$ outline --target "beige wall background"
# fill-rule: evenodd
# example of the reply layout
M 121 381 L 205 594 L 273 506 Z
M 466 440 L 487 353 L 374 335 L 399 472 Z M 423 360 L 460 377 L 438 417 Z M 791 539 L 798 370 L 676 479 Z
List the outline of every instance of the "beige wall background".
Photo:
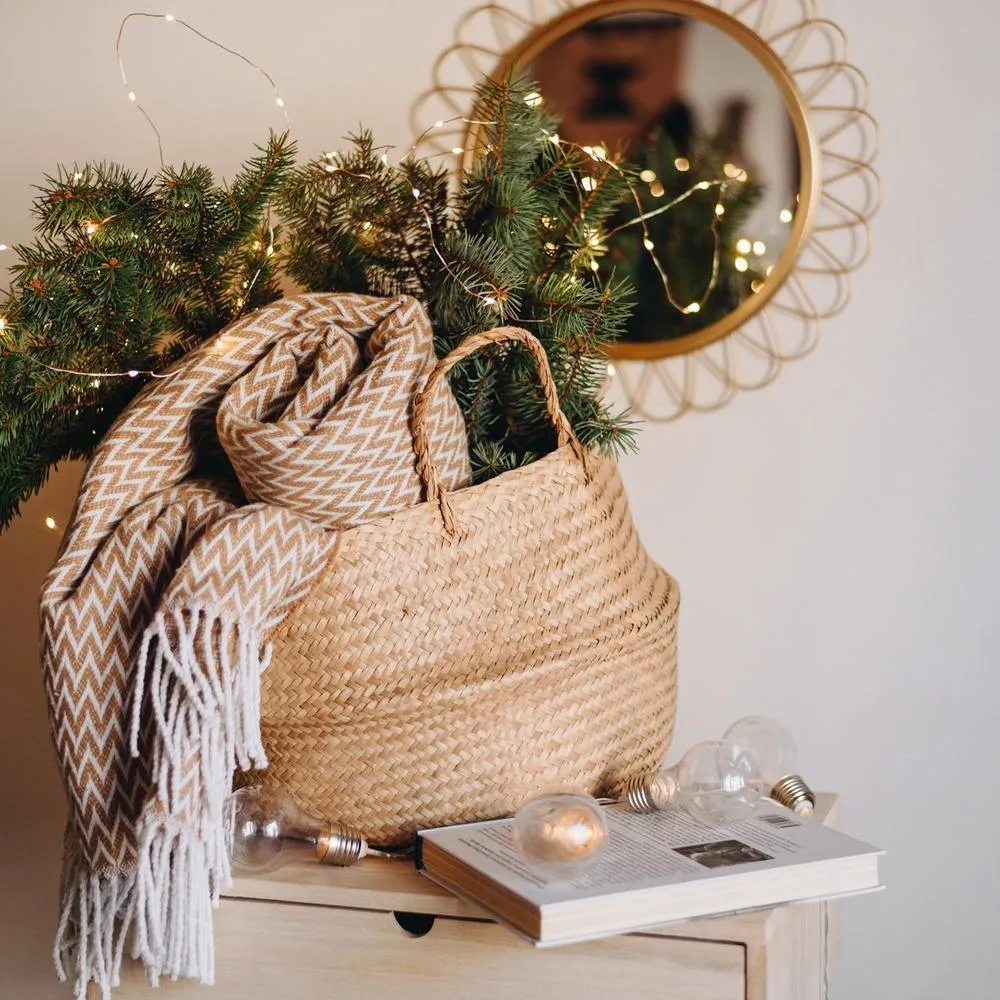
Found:
M 650 549 L 683 583 L 682 690 L 677 748 L 718 733 L 737 716 L 756 710 L 784 719 L 799 737 L 804 770 L 816 786 L 843 792 L 849 829 L 887 848 L 888 893 L 845 904 L 845 947 L 830 991 L 835 1000 L 986 998 L 995 996 L 995 943 L 1000 933 L 996 760 L 1000 576 L 999 347 L 994 297 L 998 223 L 993 178 L 1000 151 L 994 104 L 1000 78 L 995 48 L 1000 8 L 983 0 L 941 5 L 919 0 L 822 0 L 823 12 L 847 28 L 856 60 L 868 71 L 885 139 L 880 164 L 889 197 L 877 224 L 877 249 L 847 314 L 826 326 L 818 353 L 786 370 L 776 384 L 713 415 L 645 429 L 641 453 L 623 465 L 639 526 Z M 35 595 L 58 542 L 43 518 L 66 519 L 80 471 L 64 468 L 0 543 L 0 1000 L 63 998 L 49 966 L 63 805 L 49 744 L 36 658 Z M 264 64 L 279 82 L 304 154 L 337 147 L 337 137 L 363 120 L 388 141 L 406 142 L 408 106 L 469 0 L 330 2 L 323 0 L 177 0 L 169 8 Z M 123 96 L 113 54 L 114 37 L 126 0 L 0 2 L 0 243 L 28 238 L 31 185 L 57 163 L 106 158 L 154 168 L 155 143 Z M 269 94 L 246 69 L 158 22 L 135 28 L 128 45 L 131 83 L 161 124 L 168 158 L 205 160 L 227 174 L 276 120 Z

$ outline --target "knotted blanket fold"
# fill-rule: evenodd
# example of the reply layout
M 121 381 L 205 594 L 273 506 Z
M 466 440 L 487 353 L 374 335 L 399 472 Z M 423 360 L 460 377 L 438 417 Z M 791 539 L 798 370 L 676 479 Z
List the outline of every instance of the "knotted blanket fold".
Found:
M 259 676 L 269 662 L 268 636 L 335 558 L 337 532 L 421 502 L 410 428 L 412 403 L 436 363 L 431 328 L 420 304 L 407 297 L 380 299 L 351 295 L 313 295 L 284 299 L 237 321 L 140 393 L 102 440 L 89 464 L 61 551 L 43 586 L 40 611 L 43 673 L 55 746 L 70 805 L 55 956 L 58 974 L 72 977 L 78 999 L 93 979 L 109 997 L 128 941 L 154 984 L 160 975 L 213 979 L 212 908 L 230 877 L 222 810 L 235 770 L 267 766 L 260 736 Z M 439 393 L 428 425 L 439 470 L 449 489 L 468 484 L 469 462 L 463 419 L 451 393 Z

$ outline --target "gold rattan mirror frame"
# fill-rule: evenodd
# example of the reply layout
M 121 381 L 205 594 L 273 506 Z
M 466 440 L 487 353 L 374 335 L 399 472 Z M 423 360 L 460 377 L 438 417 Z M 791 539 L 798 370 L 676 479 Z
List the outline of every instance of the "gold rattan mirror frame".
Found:
M 513 66 L 528 64 L 545 45 L 588 21 L 625 11 L 656 10 L 703 20 L 735 38 L 764 65 L 785 99 L 801 156 L 800 201 L 788 243 L 762 291 L 719 322 L 684 337 L 653 344 L 618 344 L 610 367 L 633 408 L 649 420 L 672 421 L 689 410 L 706 411 L 723 407 L 740 390 L 760 388 L 776 379 L 783 363 L 807 355 L 817 344 L 820 321 L 841 312 L 850 299 L 852 274 L 869 255 L 869 221 L 880 204 L 880 183 L 872 164 L 877 149 L 878 127 L 867 109 L 868 87 L 865 77 L 848 59 L 845 33 L 837 24 L 819 16 L 816 0 L 600 0 L 593 4 L 567 0 L 511 0 L 507 4 L 489 3 L 469 11 L 457 24 L 455 41 L 434 63 L 432 88 L 416 99 L 411 120 L 422 153 L 446 154 L 467 144 L 465 117 L 471 109 L 475 86 L 482 77 L 501 75 Z M 433 120 L 445 121 L 444 128 L 426 130 Z
M 529 65 L 550 45 L 586 24 L 612 15 L 645 11 L 682 16 L 703 22 L 724 32 L 753 54 L 769 73 L 784 100 L 792 122 L 800 160 L 799 194 L 800 201 L 787 243 L 772 273 L 758 294 L 748 298 L 724 318 L 697 331 L 674 339 L 642 343 L 622 341 L 608 350 L 609 356 L 616 359 L 652 360 L 689 353 L 716 341 L 743 325 L 752 315 L 763 307 L 794 267 L 815 214 L 821 192 L 819 175 L 816 169 L 819 153 L 800 93 L 784 64 L 755 32 L 727 13 L 694 0 L 598 0 L 583 6 L 571 8 L 530 32 L 502 57 L 491 75 L 498 79 Z M 471 126 L 464 145 L 467 150 L 474 145 L 475 126 Z

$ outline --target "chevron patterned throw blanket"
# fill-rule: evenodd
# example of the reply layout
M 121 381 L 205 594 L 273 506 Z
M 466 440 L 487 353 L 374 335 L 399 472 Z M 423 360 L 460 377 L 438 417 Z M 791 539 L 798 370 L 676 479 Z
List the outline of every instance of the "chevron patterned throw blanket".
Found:
M 312 295 L 281 300 L 236 322 L 141 392 L 100 443 L 86 473 L 71 526 L 41 595 L 43 668 L 55 745 L 70 804 L 55 960 L 60 975 L 74 978 L 76 998 L 83 998 L 92 979 L 108 998 L 129 941 L 154 983 L 159 975 L 213 980 L 212 907 L 230 876 L 221 811 L 236 769 L 266 766 L 259 725 L 259 676 L 269 662 L 268 634 L 309 590 L 334 555 L 337 532 L 421 502 L 409 421 L 413 401 L 435 364 L 431 329 L 421 306 L 410 298 L 377 299 L 351 295 Z M 463 417 L 450 393 L 440 393 L 429 427 L 439 468 L 450 489 L 467 484 L 469 469 Z

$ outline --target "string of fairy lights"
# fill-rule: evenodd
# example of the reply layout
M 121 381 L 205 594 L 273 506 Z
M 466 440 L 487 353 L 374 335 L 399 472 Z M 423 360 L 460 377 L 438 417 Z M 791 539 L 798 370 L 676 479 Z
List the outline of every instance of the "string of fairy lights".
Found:
M 626 185 L 640 215 L 602 234 L 597 230 L 588 235 L 589 246 L 599 250 L 616 234 L 636 225 L 642 226 L 643 247 L 653 264 L 661 281 L 666 299 L 674 309 L 685 314 L 697 314 L 717 286 L 720 265 L 721 249 L 718 234 L 718 221 L 725 212 L 723 201 L 727 188 L 727 182 L 722 180 L 700 181 L 658 208 L 644 212 L 639 192 L 622 166 L 609 157 L 606 147 L 600 144 L 595 146 L 567 143 L 556 133 L 546 133 L 546 138 L 555 145 L 565 144 L 577 148 L 596 162 L 604 163 L 617 172 Z M 673 296 L 667 271 L 656 251 L 656 246 L 648 226 L 650 220 L 668 212 L 700 192 L 709 190 L 717 187 L 718 194 L 710 229 L 713 239 L 713 253 L 710 277 L 705 290 L 699 299 L 685 304 L 678 302 Z M 648 183 L 653 197 L 663 197 L 665 190 L 652 169 L 640 172 L 640 179 Z M 674 164 L 683 172 L 691 168 L 687 159 L 679 158 Z M 587 181 L 592 179 L 585 177 L 582 182 L 584 189 L 588 189 Z M 595 259 L 590 266 L 596 271 L 599 267 Z
M 600 267 L 596 256 L 605 251 L 608 239 L 633 226 L 641 227 L 643 248 L 652 262 L 662 284 L 666 301 L 677 311 L 688 315 L 700 312 L 718 284 L 722 251 L 718 225 L 726 210 L 724 202 L 730 184 L 747 182 L 747 170 L 727 162 L 719 179 L 702 180 L 655 209 L 644 211 L 641 195 L 629 172 L 603 146 L 571 143 L 554 132 L 542 131 L 541 141 L 578 150 L 591 161 L 614 171 L 623 179 L 638 213 L 635 217 L 607 231 L 583 227 L 585 243 L 577 248 L 586 265 L 596 272 Z M 691 302 L 676 301 L 667 272 L 651 234 L 649 223 L 699 193 L 713 189 L 717 192 L 710 228 L 713 250 L 709 277 L 701 297 Z M 228 46 L 171 13 L 139 12 L 128 13 L 121 21 L 114 46 L 127 101 L 139 112 L 156 137 L 161 168 L 165 168 L 162 134 L 127 77 L 123 48 L 127 27 L 133 20 L 146 19 L 186 30 L 208 44 L 244 63 L 265 80 L 272 92 L 275 104 L 289 128 L 291 119 L 273 76 L 243 53 Z M 432 250 L 451 277 L 467 292 L 504 319 L 506 315 L 506 292 L 494 286 L 485 291 L 472 287 L 452 265 L 435 240 L 433 219 L 421 198 L 422 192 L 414 186 L 410 193 L 426 222 Z M 118 371 L 91 371 L 50 365 L 27 351 L 20 355 L 54 373 L 90 380 L 95 388 L 103 379 L 136 378 L 169 379 L 175 373 L 135 368 Z M 412 157 L 431 133 L 460 122 L 470 128 L 494 125 L 498 123 L 459 115 L 431 123 L 395 163 L 390 163 L 391 146 L 379 147 L 383 166 L 392 170 Z M 765 242 L 742 237 L 736 242 L 735 270 L 746 273 L 751 256 L 762 257 L 766 252 Z M 654 171 L 646 169 L 638 175 L 654 198 L 664 197 L 666 190 Z M 81 223 L 82 235 L 93 239 L 115 216 Z M 586 172 L 575 180 L 582 195 L 593 190 L 599 181 Z M 327 173 L 345 171 L 336 152 L 323 153 Z M 243 293 L 236 301 L 237 309 L 242 309 L 264 266 L 245 284 Z M 253 246 L 268 258 L 275 252 L 273 231 L 268 222 L 269 242 Z M 692 168 L 686 157 L 677 157 L 673 165 L 680 174 Z M 544 100 L 538 91 L 525 96 L 528 105 L 537 106 Z M 780 222 L 787 225 L 793 221 L 793 212 L 787 207 L 780 212 Z M 9 327 L 8 319 L 0 314 L 0 338 Z M 59 525 L 51 516 L 44 518 L 47 529 L 55 530 Z M 467 152 L 462 146 L 451 147 L 450 153 L 460 157 Z M 72 176 L 74 184 L 83 179 L 83 173 L 77 169 Z M 554 253 L 559 246 L 547 242 L 546 249 Z M 11 248 L 0 242 L 0 254 Z M 759 291 L 759 281 L 754 281 L 752 291 Z M 354 174 L 375 181 L 375 176 Z
M 133 19 L 146 19 L 158 21 L 185 29 L 212 46 L 241 61 L 265 79 L 273 92 L 275 104 L 283 116 L 286 126 L 290 127 L 290 119 L 283 99 L 274 80 L 268 72 L 244 54 L 222 43 L 196 28 L 188 22 L 169 13 L 133 12 L 126 15 L 121 21 L 116 41 L 115 51 L 121 77 L 129 101 L 141 114 L 155 134 L 157 142 L 161 167 L 165 166 L 163 151 L 162 136 L 156 124 L 140 102 L 135 91 L 130 84 L 126 73 L 122 48 L 126 28 Z
M 716 288 L 720 271 L 721 246 L 718 236 L 718 222 L 725 213 L 724 199 L 731 182 L 748 180 L 747 171 L 729 162 L 724 167 L 725 178 L 697 183 L 661 206 L 644 213 L 639 192 L 626 171 L 609 155 L 605 146 L 576 144 L 543 130 L 542 140 L 576 148 L 596 163 L 604 163 L 622 178 L 639 213 L 636 217 L 603 234 L 598 229 L 584 230 L 586 243 L 578 249 L 599 252 L 606 248 L 606 241 L 623 230 L 639 225 L 642 229 L 643 245 L 661 281 L 666 299 L 672 307 L 684 314 L 697 314 Z M 714 188 L 718 191 L 710 229 L 713 240 L 712 264 L 705 289 L 699 298 L 690 302 L 678 302 L 673 295 L 668 273 L 659 256 L 648 225 L 649 221 L 673 209 L 698 193 Z M 134 19 L 151 19 L 183 28 L 214 47 L 242 61 L 266 80 L 286 123 L 290 124 L 287 108 L 274 80 L 268 72 L 244 54 L 218 41 L 186 21 L 168 13 L 132 12 L 121 20 L 116 41 L 116 54 L 123 85 L 129 101 L 141 114 L 156 136 L 161 165 L 164 164 L 162 134 L 130 84 L 125 67 L 123 44 L 127 26 Z M 432 218 L 421 200 L 419 188 L 412 188 L 412 195 L 427 223 L 433 251 L 448 272 L 466 292 L 504 316 L 504 292 L 497 287 L 483 293 L 472 287 L 455 271 L 434 239 Z M 35 363 L 56 373 L 93 379 L 150 377 L 157 378 L 171 377 L 153 370 L 135 369 L 96 372 L 52 366 L 28 354 Z M 395 165 L 411 157 L 432 131 L 459 122 L 469 126 L 482 126 L 497 123 L 459 116 L 434 122 L 422 132 Z M 736 246 L 739 255 L 734 262 L 737 271 L 749 270 L 748 254 L 762 255 L 767 250 L 763 242 L 741 239 Z M 654 171 L 644 170 L 640 175 L 654 197 L 663 197 L 664 188 Z M 110 219 L 89 221 L 83 224 L 85 234 L 93 238 Z M 326 153 L 327 171 L 333 173 L 343 169 L 336 163 L 337 153 Z M 593 190 L 596 179 L 585 174 L 578 182 L 584 192 Z M 245 286 L 244 296 L 237 299 L 237 307 L 241 308 L 263 268 Z M 534 91 L 525 96 L 526 103 L 535 107 L 543 102 L 542 94 Z M 688 172 L 691 163 L 684 157 L 677 157 L 673 163 L 678 172 Z M 787 208 L 781 212 L 781 222 L 790 222 L 793 214 Z M 466 150 L 458 145 L 449 151 L 457 156 Z M 382 163 L 389 167 L 389 152 L 382 152 Z M 269 257 L 274 252 L 273 237 L 266 250 Z M 600 266 L 592 257 L 590 265 L 595 272 Z M 0 331 L 4 330 L 5 320 L 0 316 Z M 73 178 L 77 180 L 82 176 L 78 171 Z M 0 252 L 8 248 L 0 244 Z

